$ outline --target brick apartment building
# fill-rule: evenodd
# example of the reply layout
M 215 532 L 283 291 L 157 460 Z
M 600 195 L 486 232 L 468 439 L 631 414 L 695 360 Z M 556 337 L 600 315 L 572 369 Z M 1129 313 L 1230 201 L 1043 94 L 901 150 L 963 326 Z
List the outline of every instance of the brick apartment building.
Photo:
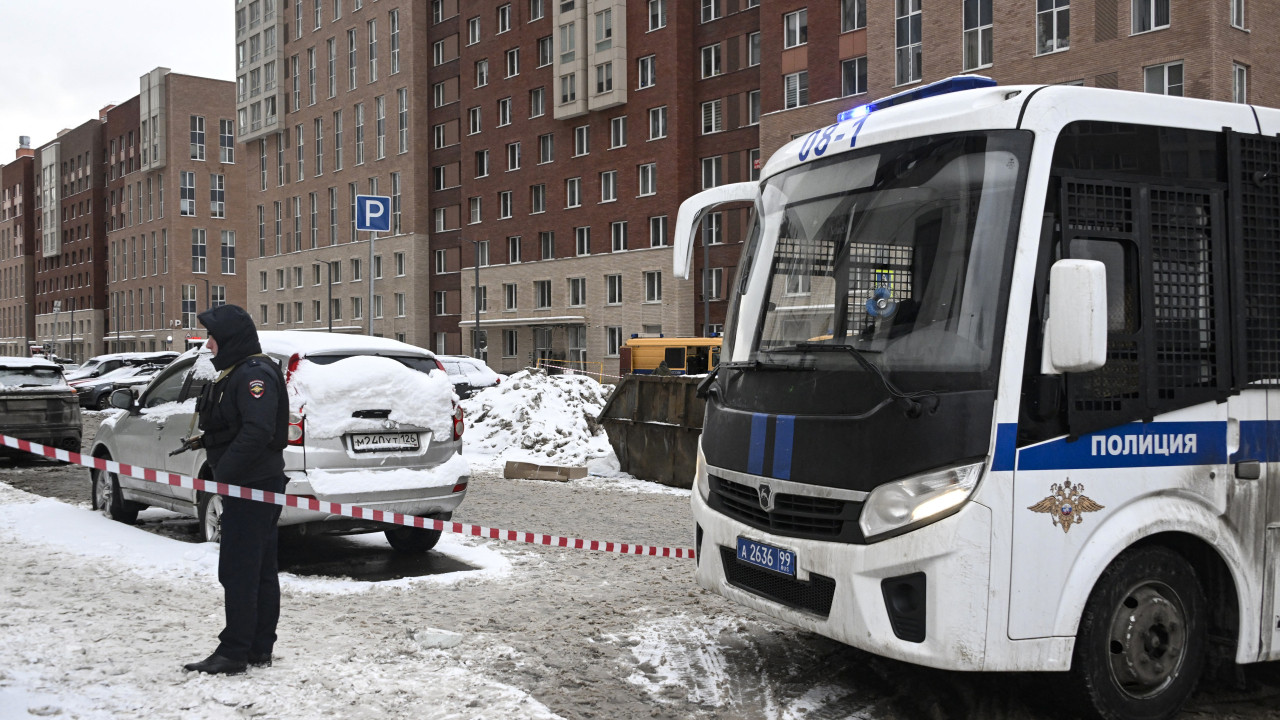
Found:
M 236 0 L 238 150 L 248 159 L 239 169 L 248 204 L 249 236 L 246 254 L 249 275 L 245 306 L 264 329 L 329 329 L 373 333 L 426 345 L 428 279 L 424 271 L 428 244 L 425 190 L 427 126 L 423 7 L 407 0 Z M 368 233 L 355 231 L 355 196 L 369 194 L 393 197 L 392 231 L 376 239 L 371 257 Z
M 1042 0 L 1032 3 L 1003 0 L 972 0 L 922 5 L 921 0 L 897 0 L 893 3 L 846 0 L 818 3 L 801 0 L 766 1 L 774 21 L 763 29 L 764 56 L 778 59 L 761 82 L 765 112 L 761 125 L 761 147 L 766 157 L 794 137 L 833 123 L 839 111 L 920 84 L 963 73 L 986 74 L 1002 84 L 1057 83 L 1173 94 L 1223 101 L 1273 106 L 1280 104 L 1280 79 L 1267 62 L 1280 48 L 1275 31 L 1277 3 L 1240 0 Z M 803 39 L 786 37 L 787 24 L 803 27 Z M 788 88 L 804 88 L 788 95 Z
M 106 269 L 102 250 L 105 246 L 103 137 L 101 131 L 103 119 L 99 117 L 60 133 L 57 138 L 39 147 L 36 152 L 35 171 L 37 180 L 35 229 L 38 239 L 34 261 L 34 343 L 50 348 L 58 355 L 80 361 L 98 352 L 105 322 Z
M 174 73 L 160 67 L 140 77 L 138 95 L 107 110 L 104 123 L 106 262 L 103 266 L 108 287 L 105 345 L 109 351 L 184 350 L 188 338 L 204 337 L 195 317 L 200 310 L 229 302 L 244 303 L 246 280 L 242 246 L 250 228 L 243 186 L 244 172 L 238 168 L 234 128 L 233 84 L 229 82 Z
M 30 138 L 23 136 L 19 141 L 14 160 L 0 167 L 0 356 L 24 356 L 29 353 L 28 340 L 34 337 L 34 312 L 32 297 L 37 240 L 35 229 L 35 152 L 30 146 Z

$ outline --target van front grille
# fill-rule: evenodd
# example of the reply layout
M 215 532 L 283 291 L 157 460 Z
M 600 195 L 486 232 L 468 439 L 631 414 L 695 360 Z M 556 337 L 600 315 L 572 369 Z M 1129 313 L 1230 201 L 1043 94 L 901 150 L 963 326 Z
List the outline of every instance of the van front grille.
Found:
M 767 511 L 761 507 L 758 489 L 711 474 L 709 503 L 714 510 L 753 527 L 782 536 L 850 542 L 861 542 L 863 538 L 857 521 L 863 503 L 854 501 L 781 493 L 773 494 L 773 510 Z

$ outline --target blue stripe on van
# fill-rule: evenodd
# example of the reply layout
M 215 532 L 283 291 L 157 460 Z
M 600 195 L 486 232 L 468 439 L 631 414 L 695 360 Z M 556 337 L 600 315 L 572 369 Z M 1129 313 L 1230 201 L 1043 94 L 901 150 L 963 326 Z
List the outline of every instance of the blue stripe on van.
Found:
M 787 415 L 779 415 L 776 422 L 772 477 L 787 481 L 790 477 L 793 447 L 795 416 Z
M 751 436 L 748 449 L 748 455 L 747 472 L 756 475 L 763 475 L 764 458 L 766 447 L 766 438 L 767 426 L 769 415 L 760 413 L 753 413 L 751 424 Z

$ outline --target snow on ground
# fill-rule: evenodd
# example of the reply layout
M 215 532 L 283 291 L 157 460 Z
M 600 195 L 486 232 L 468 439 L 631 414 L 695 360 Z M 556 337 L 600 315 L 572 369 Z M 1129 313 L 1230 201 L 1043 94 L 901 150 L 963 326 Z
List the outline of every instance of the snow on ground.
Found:
M 522 461 L 548 465 L 577 466 L 611 458 L 616 473 L 617 462 L 604 430 L 595 420 L 608 398 L 609 388 L 584 375 L 551 375 L 535 370 L 525 370 L 512 375 L 499 385 L 484 389 L 462 403 L 468 425 L 464 435 L 466 451 L 481 466 L 498 467 L 508 461 Z M 608 462 L 600 468 L 608 471 Z

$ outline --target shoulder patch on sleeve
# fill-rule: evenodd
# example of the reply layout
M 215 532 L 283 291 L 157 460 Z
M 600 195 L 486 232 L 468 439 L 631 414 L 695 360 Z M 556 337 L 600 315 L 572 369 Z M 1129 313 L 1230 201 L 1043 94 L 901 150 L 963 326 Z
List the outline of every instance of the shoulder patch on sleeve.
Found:
M 249 382 L 249 391 L 252 397 L 256 399 L 261 398 L 265 391 L 265 385 L 263 380 L 258 379 L 254 379 Z

